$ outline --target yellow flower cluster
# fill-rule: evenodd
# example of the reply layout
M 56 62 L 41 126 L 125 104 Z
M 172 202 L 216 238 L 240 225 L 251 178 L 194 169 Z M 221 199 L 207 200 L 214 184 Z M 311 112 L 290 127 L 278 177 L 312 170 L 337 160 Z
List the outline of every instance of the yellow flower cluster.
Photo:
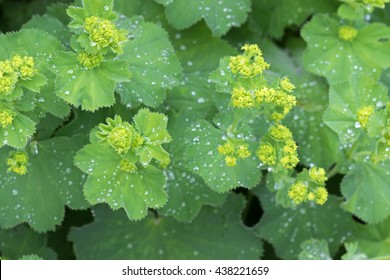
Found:
M 299 162 L 299 160 L 297 152 L 297 146 L 294 140 L 292 139 L 291 139 L 286 141 L 284 146 L 283 149 L 283 155 L 280 160 L 280 164 L 285 168 L 287 169 L 291 169 L 295 167 Z
M 237 157 L 243 159 L 244 159 L 250 156 L 251 154 L 249 150 L 249 146 L 246 144 L 241 142 L 239 143 L 234 143 L 230 140 L 228 140 L 225 144 L 218 146 L 218 150 L 219 154 L 224 155 L 225 155 L 225 161 L 226 165 L 231 167 L 236 166 L 237 162 Z
M 247 92 L 244 88 L 240 87 L 241 88 L 234 88 L 232 92 L 231 100 L 233 107 L 240 108 L 253 108 L 255 104 L 255 100 L 253 94 L 251 94 L 248 90 Z
M 118 48 L 120 43 L 126 39 L 123 34 L 123 31 L 118 30 L 113 22 L 94 16 L 88 17 L 85 21 L 84 26 L 85 30 L 89 35 L 92 42 L 97 45 L 100 50 L 107 47 Z
M 96 134 L 97 138 L 103 143 L 106 143 L 112 147 L 118 154 L 127 153 L 131 149 L 133 149 L 142 145 L 144 140 L 136 131 L 128 122 L 123 122 L 120 116 L 116 115 L 114 119 L 107 118 L 107 124 L 99 124 L 99 130 Z
M 375 111 L 375 107 L 371 105 L 372 106 L 364 106 L 359 108 L 357 112 L 357 120 L 361 126 L 362 128 L 366 128 L 368 123 L 371 116 L 374 112 Z
M 14 119 L 12 115 L 8 110 L 3 110 L 5 111 L 0 112 L 0 124 L 2 128 L 6 128 L 7 127 L 12 123 L 13 119 Z
M 115 149 L 118 154 L 125 153 L 131 148 L 131 145 L 133 136 L 133 132 L 127 127 L 121 126 L 123 127 L 116 127 L 111 130 L 107 137 L 107 142 Z
M 309 178 L 317 184 L 320 185 L 324 185 L 326 180 L 327 180 L 326 173 L 324 169 L 323 168 L 313 167 L 309 169 Z
M 292 92 L 295 88 L 294 83 L 293 85 L 287 77 L 283 77 L 285 78 L 282 78 L 280 82 L 280 86 L 284 91 L 288 92 Z
M 24 175 L 27 173 L 28 157 L 27 153 L 26 153 L 22 151 L 18 151 L 14 152 L 11 152 L 7 160 L 8 169 L 6 169 L 10 172 L 13 172 L 19 175 Z
M 92 69 L 100 65 L 103 60 L 104 59 L 102 54 L 99 53 L 95 54 L 91 54 L 84 52 L 80 52 L 82 53 L 79 53 L 77 58 L 79 63 L 83 66 L 88 69 Z
M 121 170 L 128 173 L 133 173 L 137 172 L 137 168 L 135 164 L 136 163 L 130 162 L 130 161 L 126 159 L 122 159 L 120 162 L 120 170 Z
M 272 145 L 267 143 L 268 144 L 261 144 L 258 149 L 256 153 L 256 154 L 258 157 L 265 165 L 274 166 L 276 165 L 276 153 L 275 149 Z
M 356 36 L 357 36 L 358 32 L 354 27 L 345 25 L 339 28 L 338 33 L 339 38 L 345 41 L 349 41 L 349 42 L 353 41 Z
M 3 60 L 5 61 L 0 61 L 0 92 L 6 95 L 11 94 L 19 78 L 20 79 L 25 80 L 30 79 L 34 76 L 37 71 L 33 57 L 27 56 L 14 55 L 11 59 Z
M 256 102 L 260 105 L 265 103 L 274 105 L 277 108 L 281 108 L 280 113 L 275 112 L 272 117 L 275 121 L 279 121 L 283 119 L 291 110 L 295 106 L 297 101 L 295 96 L 289 94 L 282 90 L 277 90 L 273 88 L 264 87 L 254 92 Z M 292 90 L 292 86 L 283 85 L 287 88 Z
M 282 141 L 283 146 L 279 155 L 279 164 L 283 167 L 287 169 L 291 169 L 295 167 L 299 162 L 297 151 L 297 146 L 293 138 L 291 131 L 286 127 L 280 124 L 276 124 L 269 129 L 269 134 L 275 141 L 275 146 L 279 146 Z M 269 143 L 265 144 L 261 144 L 258 149 L 256 154 L 261 161 L 266 165 L 274 166 L 277 164 L 277 160 L 276 148 Z
M 268 69 L 271 66 L 265 62 L 262 52 L 256 44 L 245 44 L 241 49 L 245 52 L 241 55 L 230 57 L 229 67 L 233 74 L 238 74 L 242 76 L 247 78 L 256 76 L 262 74 L 264 70 Z
M 322 205 L 327 201 L 328 197 L 328 193 L 325 187 L 318 187 L 313 191 L 309 191 L 309 189 L 307 185 L 303 182 L 299 181 L 297 182 L 291 186 L 288 192 L 288 197 L 292 200 L 295 205 L 298 205 L 306 201 L 313 201 L 319 205 Z

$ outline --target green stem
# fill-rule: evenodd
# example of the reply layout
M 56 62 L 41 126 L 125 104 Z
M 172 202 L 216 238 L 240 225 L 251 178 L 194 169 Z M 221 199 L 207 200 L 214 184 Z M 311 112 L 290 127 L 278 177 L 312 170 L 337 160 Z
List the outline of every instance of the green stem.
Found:
M 351 148 L 348 152 L 346 156 L 349 161 L 351 159 L 353 154 L 355 150 L 358 145 L 358 142 L 360 141 L 355 141 L 355 142 Z
M 235 111 L 234 114 L 234 118 L 233 122 L 227 130 L 226 132 L 227 132 L 228 137 L 233 137 L 237 129 L 239 123 L 241 119 L 241 115 L 240 113 Z
M 336 163 L 329 171 L 327 175 L 328 178 L 330 178 L 334 176 L 338 173 L 339 169 L 339 165 L 340 167 L 339 163 Z

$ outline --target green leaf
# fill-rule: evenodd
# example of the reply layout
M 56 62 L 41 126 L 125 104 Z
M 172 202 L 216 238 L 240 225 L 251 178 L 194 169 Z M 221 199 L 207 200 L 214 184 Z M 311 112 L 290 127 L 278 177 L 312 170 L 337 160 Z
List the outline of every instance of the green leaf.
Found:
M 332 85 L 329 95 L 329 106 L 324 115 L 324 123 L 337 133 L 342 144 L 354 143 L 359 137 L 363 130 L 363 129 L 357 119 L 357 113 L 360 108 L 367 106 L 374 106 L 374 108 L 380 108 L 388 101 L 387 90 L 383 85 L 375 81 L 370 76 L 354 75 L 347 81 L 339 82 Z
M 129 33 L 132 39 L 123 46 L 124 53 L 119 57 L 128 63 L 130 71 L 132 74 L 132 79 L 130 83 L 122 83 L 117 86 L 117 92 L 120 94 L 122 103 L 130 107 L 142 103 L 150 107 L 155 107 L 161 104 L 165 98 L 165 92 L 178 84 L 181 77 L 181 67 L 165 30 L 158 26 L 152 23 L 146 23 L 139 17 L 128 19 L 124 17 L 118 20 L 118 26 L 129 31 Z
M 149 164 L 152 158 L 154 158 L 161 162 L 165 162 L 169 161 L 169 154 L 162 148 L 161 144 L 170 142 L 171 138 L 166 128 L 168 119 L 165 115 L 157 113 L 153 113 L 146 109 L 141 109 L 134 118 L 134 123 L 135 127 L 140 133 L 144 137 L 145 141 L 143 145 L 136 150 L 136 154 L 140 157 L 140 162 L 145 165 Z
M 56 254 L 53 249 L 47 247 L 47 234 L 40 234 L 34 231 L 26 225 L 20 225 L 16 227 L 8 230 L 0 230 L 0 250 L 3 258 L 16 260 L 26 255 L 37 255 L 41 256 L 46 259 L 56 259 Z
M 249 17 L 250 20 L 254 22 L 253 27 L 262 29 L 273 38 L 279 39 L 282 38 L 285 29 L 290 26 L 297 27 L 301 26 L 307 19 L 309 17 L 313 14 L 321 12 L 334 12 L 337 6 L 337 1 L 321 0 L 314 1 L 310 0 L 296 0 L 292 1 L 288 0 L 257 0 L 253 2 L 253 10 Z
M 35 254 L 30 254 L 32 255 L 24 255 L 20 258 L 18 259 L 21 260 L 42 260 L 44 259 Z
M 187 28 L 193 25 L 203 18 L 211 30 L 214 36 L 223 36 L 232 27 L 238 27 L 246 21 L 248 12 L 251 10 L 251 0 L 222 0 L 218 1 L 212 0 L 193 1 L 179 0 L 174 0 L 170 1 L 155 1 L 166 6 L 166 10 L 165 11 L 168 22 L 174 27 L 179 30 Z
M 261 241 L 254 236 L 251 230 L 244 228 L 240 220 L 240 213 L 243 207 L 243 199 L 236 195 L 231 195 L 228 200 L 222 208 L 205 207 L 194 221 L 190 224 L 184 224 L 168 217 L 156 217 L 149 215 L 147 219 L 137 222 L 129 222 L 123 212 L 119 211 L 114 212 L 101 206 L 94 208 L 95 219 L 93 223 L 80 228 L 72 228 L 69 239 L 74 242 L 76 254 L 79 259 L 152 259 L 156 260 L 165 259 L 177 259 L 181 260 L 190 259 L 258 259 L 262 253 Z
M 361 219 L 369 223 L 377 223 L 382 221 L 390 215 L 390 200 L 388 199 L 390 196 L 390 172 L 390 162 L 387 161 L 382 163 L 376 164 L 366 161 L 356 162 L 350 169 L 350 170 L 343 179 L 341 183 L 341 191 L 346 200 L 343 206 L 348 211 L 352 213 Z
M 130 17 L 142 15 L 145 19 L 147 21 L 153 22 L 158 23 L 156 22 L 161 22 L 165 19 L 164 8 L 156 3 L 152 0 L 145 0 L 141 1 L 135 0 L 115 0 L 115 4 L 114 9 L 120 13 Z
M 252 188 L 260 181 L 261 175 L 259 167 L 259 160 L 253 154 L 245 159 L 237 159 L 237 165 L 233 167 L 226 166 L 224 155 L 219 154 L 218 149 L 218 145 L 223 145 L 227 138 L 222 131 L 218 130 L 209 123 L 205 121 L 201 121 L 192 125 L 187 131 L 186 143 L 187 147 L 184 154 L 185 164 L 188 169 L 196 174 L 200 175 L 213 190 L 219 192 L 226 192 L 237 187 Z
M 365 260 L 367 259 L 367 255 L 361 251 L 361 250 L 357 242 L 346 243 L 345 246 L 347 252 L 341 257 L 341 259 L 346 260 Z
M 353 223 L 351 215 L 342 210 L 339 206 L 341 201 L 333 195 L 329 197 L 327 202 L 322 206 L 310 203 L 291 209 L 287 209 L 280 206 L 275 203 L 274 194 L 270 193 L 266 188 L 260 188 L 260 199 L 264 212 L 259 224 L 257 226 L 257 231 L 260 236 L 269 242 L 274 246 L 276 254 L 283 259 L 292 259 L 296 258 L 301 250 L 300 247 L 301 243 L 311 238 L 322 239 L 328 242 L 331 254 L 334 255 L 339 247 L 352 233 Z
M 390 235 L 390 217 L 381 223 L 376 225 L 360 225 L 357 232 L 353 235 L 353 240 L 356 241 L 361 249 L 369 258 L 381 260 L 390 260 L 390 245 L 389 241 Z
M 74 167 L 72 163 L 74 153 L 83 145 L 82 137 L 78 136 L 73 138 L 59 137 L 39 142 L 33 141 L 25 148 L 29 158 L 26 175 L 19 175 L 8 170 L 8 166 L 6 160 L 11 149 L 3 147 L 0 151 L 0 184 L 3 188 L 0 188 L 0 227 L 9 228 L 21 223 L 26 222 L 35 230 L 40 232 L 44 231 L 53 230 L 55 226 L 60 224 L 64 216 L 64 205 L 77 209 L 85 208 L 87 205 L 83 197 L 81 187 L 84 181 L 85 176 Z
M 11 124 L 5 128 L 0 127 L 0 147 L 7 145 L 16 148 L 20 149 L 25 147 L 28 141 L 35 131 L 36 123 L 28 117 L 20 113 L 17 113 L 13 120 Z
M 163 215 L 173 216 L 177 220 L 181 222 L 191 222 L 199 213 L 203 205 L 221 206 L 225 200 L 227 195 L 218 193 L 210 189 L 205 183 L 200 176 L 186 170 L 185 166 L 182 159 L 186 144 L 184 143 L 186 130 L 182 128 L 190 126 L 190 119 L 194 117 L 186 111 L 174 116 L 170 116 L 168 129 L 173 140 L 167 146 L 167 151 L 172 157 L 172 161 L 165 171 L 167 179 L 166 188 L 169 198 L 167 204 L 157 212 Z
M 46 14 L 46 15 L 39 16 L 41 15 L 34 15 L 31 19 L 31 20 L 24 24 L 22 28 L 34 28 L 39 29 L 45 31 L 59 40 L 61 43 L 66 45 L 70 40 L 71 38 L 71 34 L 68 30 L 66 26 L 59 20 L 58 19 Z
M 130 162 L 136 162 L 137 158 L 133 152 L 129 152 L 122 157 L 113 150 L 104 148 L 96 142 L 92 142 L 80 150 L 75 157 L 75 165 L 88 175 L 88 179 L 84 185 L 84 193 L 86 198 L 91 204 L 104 203 L 108 203 L 113 210 L 124 208 L 130 220 L 138 220 L 144 218 L 147 214 L 147 208 L 158 208 L 164 206 L 167 201 L 167 195 L 164 189 L 166 179 L 162 171 L 150 165 L 146 166 L 137 165 L 137 170 L 134 174 L 124 171 L 120 168 L 120 163 L 122 159 L 128 160 Z M 91 133 L 93 135 L 94 129 Z
M 333 259 L 331 258 L 327 242 L 325 240 L 311 239 L 312 240 L 307 240 L 302 243 L 301 246 L 302 251 L 299 254 L 299 260 L 329 260 Z
M 368 24 L 358 29 L 358 33 L 352 42 L 341 40 L 338 35 L 338 30 L 341 25 L 334 19 L 325 15 L 315 15 L 312 20 L 303 27 L 301 35 L 309 45 L 303 57 L 304 64 L 307 70 L 321 76 L 325 76 L 330 83 L 341 80 L 346 80 L 354 73 L 360 73 L 368 75 L 373 75 L 376 79 L 380 74 L 382 68 L 390 67 L 390 28 L 383 24 L 377 23 Z
M 194 111 L 200 112 L 204 115 L 206 113 L 212 113 L 215 107 L 212 101 L 213 95 L 217 95 L 215 99 L 219 100 L 223 95 L 214 92 L 214 88 L 208 81 L 210 72 L 214 71 L 218 67 L 221 56 L 225 56 L 235 54 L 236 50 L 229 45 L 226 41 L 212 36 L 210 31 L 205 24 L 200 23 L 187 30 L 179 32 L 175 32 L 174 37 L 172 42 L 175 47 L 178 56 L 183 66 L 184 77 L 180 85 L 176 87 L 168 94 L 166 102 L 179 112 L 183 108 Z
M 94 111 L 99 108 L 112 106 L 115 102 L 114 91 L 117 82 L 128 82 L 131 76 L 129 72 L 127 63 L 122 61 L 103 61 L 101 65 L 89 70 L 83 67 L 79 64 L 75 53 L 69 52 L 60 52 L 53 60 L 53 70 L 57 75 L 55 82 L 56 92 L 57 96 L 63 99 L 69 103 L 77 107 L 81 105 L 84 110 Z

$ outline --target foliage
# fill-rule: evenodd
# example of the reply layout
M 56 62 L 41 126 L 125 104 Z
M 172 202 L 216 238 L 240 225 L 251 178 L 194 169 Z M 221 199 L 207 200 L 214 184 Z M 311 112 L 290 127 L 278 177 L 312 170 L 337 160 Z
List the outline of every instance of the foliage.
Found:
M 390 120 L 389 79 L 390 53 L 389 0 L 278 1 L 264 0 L 79 0 L 53 4 L 47 0 L 31 0 L 21 10 L 16 1 L 0 1 L 2 21 L 0 39 L 0 250 L 3 259 L 234 259 L 382 259 L 389 259 L 390 183 Z

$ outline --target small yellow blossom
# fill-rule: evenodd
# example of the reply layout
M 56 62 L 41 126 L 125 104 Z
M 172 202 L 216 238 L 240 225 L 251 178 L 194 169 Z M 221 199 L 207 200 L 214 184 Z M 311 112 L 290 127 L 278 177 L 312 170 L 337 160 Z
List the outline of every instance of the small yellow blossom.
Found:
M 328 192 L 325 187 L 318 187 L 315 192 L 316 199 L 315 202 L 320 205 L 322 205 L 327 201 L 328 197 Z
M 295 88 L 295 87 L 290 81 L 287 77 L 285 77 L 280 81 L 280 85 L 283 90 L 288 92 L 292 92 Z
M 13 172 L 19 175 L 24 175 L 27 173 L 28 157 L 27 153 L 22 151 L 16 151 L 10 153 L 8 158 L 7 161 L 8 169 L 6 169 L 10 172 Z
M 5 73 L 13 73 L 14 71 L 13 67 L 12 66 L 11 61 L 7 59 L 8 60 L 0 61 L 0 70 Z
M 14 119 L 12 115 L 8 110 L 3 110 L 5 111 L 0 112 L 0 124 L 2 128 L 6 128 L 7 127 L 12 123 L 13 119 Z
M 134 138 L 134 139 L 132 143 L 132 147 L 135 148 L 136 148 L 143 145 L 144 141 L 144 139 L 141 135 L 137 133 Z
M 231 102 L 232 102 L 233 107 L 242 108 L 251 108 L 254 106 L 255 102 L 254 98 L 251 93 L 247 91 L 243 88 L 234 88 L 232 92 Z
M 338 33 L 339 38 L 345 41 L 349 41 L 349 42 L 353 41 L 356 36 L 357 36 L 358 32 L 354 27 L 345 25 L 339 28 Z
M 23 58 L 19 55 L 14 55 L 11 60 L 11 65 L 14 70 L 16 70 L 21 67 L 24 63 L 24 62 Z
M 320 185 L 323 185 L 327 179 L 325 170 L 323 168 L 313 167 L 309 169 L 309 175 L 310 179 Z
M 92 69 L 99 66 L 103 60 L 104 59 L 103 55 L 99 53 L 95 54 L 91 54 L 84 52 L 80 52 L 82 53 L 79 53 L 77 58 L 79 63 L 83 66 L 88 69 Z
M 303 183 L 303 182 L 299 181 L 297 182 L 291 186 L 288 192 L 288 197 L 293 201 L 295 205 L 298 205 L 305 201 L 307 196 L 308 190 L 307 186 Z
M 227 166 L 232 167 L 236 166 L 236 161 L 237 161 L 236 157 L 230 156 L 226 156 L 225 158 L 225 162 Z
M 222 155 L 230 155 L 235 153 L 235 147 L 231 141 L 226 142 L 224 145 L 221 146 L 218 146 L 218 152 Z
M 314 201 L 315 197 L 316 197 L 314 193 L 313 192 L 309 192 L 307 195 L 307 200 L 310 201 Z
M 287 154 L 280 159 L 280 163 L 283 167 L 287 169 L 291 169 L 295 167 L 299 162 L 299 159 L 297 154 L 295 153 L 291 154 Z
M 372 106 L 364 106 L 358 109 L 357 114 L 357 120 L 361 126 L 363 128 L 367 128 L 367 125 L 371 116 L 374 112 L 375 111 L 375 107 L 371 105 Z
M 276 162 L 276 153 L 275 148 L 271 145 L 267 143 L 268 144 L 264 144 L 260 145 L 256 153 L 258 157 L 265 165 L 274 166 L 275 166 Z
M 237 153 L 238 157 L 243 158 L 243 159 L 249 157 L 251 154 L 249 150 L 247 145 L 240 145 L 238 148 Z
M 122 159 L 120 162 L 120 170 L 121 170 L 128 173 L 133 173 L 137 172 L 137 168 L 135 164 L 136 163 L 130 162 L 130 161 L 126 159 Z

